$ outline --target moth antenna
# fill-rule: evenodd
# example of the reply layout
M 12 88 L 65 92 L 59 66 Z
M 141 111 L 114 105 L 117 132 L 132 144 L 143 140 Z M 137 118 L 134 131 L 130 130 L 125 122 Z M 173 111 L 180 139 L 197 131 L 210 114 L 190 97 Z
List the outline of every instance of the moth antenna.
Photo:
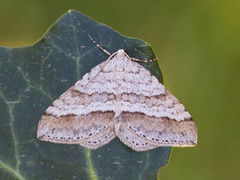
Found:
M 112 55 L 110 52 L 100 46 L 91 36 L 92 35 L 88 35 L 88 36 L 93 43 L 100 49 L 105 53 L 110 56 Z M 158 59 L 157 58 L 149 60 L 143 60 L 135 58 L 131 58 L 133 57 L 129 58 L 133 61 L 140 62 L 146 62 L 144 63 L 149 62 L 157 61 Z
M 143 60 L 135 58 L 131 58 L 133 57 L 129 58 L 133 61 L 140 62 L 146 62 L 144 63 L 149 62 L 157 61 L 159 59 L 157 58 L 149 60 Z
M 88 36 L 95 45 L 105 53 L 110 56 L 111 56 L 111 53 L 103 48 L 98 44 L 96 42 L 89 34 Z

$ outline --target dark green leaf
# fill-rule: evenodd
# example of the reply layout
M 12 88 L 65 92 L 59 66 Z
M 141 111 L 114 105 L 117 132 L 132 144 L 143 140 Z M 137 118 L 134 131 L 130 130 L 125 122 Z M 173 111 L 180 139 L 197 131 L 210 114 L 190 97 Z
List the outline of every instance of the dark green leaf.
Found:
M 39 141 L 36 137 L 37 124 L 42 114 L 51 103 L 54 100 L 71 86 L 93 67 L 107 59 L 109 56 L 97 48 L 88 37 L 88 33 L 104 48 L 112 53 L 119 49 L 123 49 L 132 57 L 143 59 L 154 59 L 155 56 L 151 47 L 142 41 L 125 37 L 105 25 L 100 24 L 77 12 L 73 11 L 69 11 L 56 22 L 39 42 L 32 46 L 12 49 L 0 48 L 0 179 L 26 179 L 30 180 L 43 179 L 131 179 L 157 179 L 158 169 L 166 164 L 168 160 L 171 148 L 160 148 L 142 153 L 138 153 L 133 151 L 124 145 L 117 139 L 99 149 L 91 151 L 76 145 L 67 145 L 44 142 Z M 162 82 L 162 77 L 161 72 L 156 61 L 151 63 L 140 63 L 149 70 Z

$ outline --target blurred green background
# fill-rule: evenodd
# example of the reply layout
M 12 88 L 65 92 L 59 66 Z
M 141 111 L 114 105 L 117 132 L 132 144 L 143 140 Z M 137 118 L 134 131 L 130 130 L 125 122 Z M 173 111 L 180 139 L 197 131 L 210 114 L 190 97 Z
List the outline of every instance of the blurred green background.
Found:
M 239 133 L 240 127 L 240 15 L 240 0 L 217 1 L 201 0 L 196 1 L 186 0 L 165 1 L 161 0 L 120 0 L 70 0 L 66 1 L 60 0 L 0 0 L 0 46 L 11 47 L 19 47 L 34 44 L 58 18 L 70 9 L 78 10 L 88 16 L 113 28 L 126 36 L 139 38 L 151 44 L 160 62 L 160 67 L 163 73 L 165 86 L 182 102 L 192 115 L 197 125 L 199 138 L 197 148 L 174 148 L 171 159 L 167 167 L 162 169 L 160 179 L 167 180 L 184 179 L 203 180 L 235 180 L 240 179 L 240 137 Z

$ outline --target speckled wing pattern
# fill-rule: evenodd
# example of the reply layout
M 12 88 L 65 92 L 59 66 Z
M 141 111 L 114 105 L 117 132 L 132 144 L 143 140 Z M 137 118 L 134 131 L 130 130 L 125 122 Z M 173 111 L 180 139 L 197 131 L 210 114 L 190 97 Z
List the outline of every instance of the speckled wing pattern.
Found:
M 95 67 L 80 80 L 57 99 L 52 104 L 41 117 L 38 125 L 37 136 L 40 140 L 66 144 L 77 144 L 90 149 L 96 149 L 106 144 L 116 137 L 126 145 L 136 151 L 145 151 L 162 146 L 189 147 L 197 145 L 197 130 L 195 124 L 190 115 L 179 101 L 146 69 L 137 63 L 132 61 L 130 57 L 122 50 L 118 50 L 105 61 Z

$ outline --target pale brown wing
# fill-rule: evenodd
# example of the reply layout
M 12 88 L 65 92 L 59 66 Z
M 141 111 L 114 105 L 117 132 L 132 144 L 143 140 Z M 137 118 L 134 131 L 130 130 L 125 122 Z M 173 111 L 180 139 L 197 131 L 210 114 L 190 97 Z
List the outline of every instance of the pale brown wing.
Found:
M 102 146 L 106 144 L 116 137 L 113 128 L 113 122 L 112 120 L 114 116 L 114 112 L 95 112 L 85 115 L 80 115 L 80 116 L 72 114 L 60 117 L 56 117 L 49 114 L 44 113 L 39 122 L 38 127 L 38 132 L 37 136 L 40 140 L 52 142 L 56 143 L 69 144 L 78 144 L 84 147 L 91 149 L 95 149 Z
M 38 125 L 37 135 L 38 139 L 55 143 L 72 144 L 77 144 L 90 149 L 95 149 L 104 145 L 111 141 L 115 137 L 113 119 L 115 114 L 114 109 L 114 105 L 116 102 L 116 96 L 113 94 L 114 88 L 111 84 L 111 81 L 106 81 L 103 87 L 102 82 L 108 78 L 108 74 L 101 71 L 106 62 L 104 62 L 95 67 L 73 86 L 65 92 L 49 106 L 41 118 Z
M 174 120 L 166 118 L 160 118 L 150 117 L 140 113 L 134 113 L 124 112 L 121 117 L 121 124 L 119 128 L 119 132 L 118 136 L 121 141 L 125 144 L 131 148 L 136 151 L 146 151 L 158 147 L 164 146 L 183 147 L 189 147 L 197 145 L 197 132 L 195 124 L 192 119 L 190 119 L 178 122 Z
M 115 126 L 115 130 L 117 135 L 122 142 L 131 148 L 136 151 L 146 151 L 158 147 L 165 146 L 186 147 L 195 146 L 197 142 L 197 132 L 195 124 L 192 119 L 190 114 L 186 110 L 184 106 L 160 83 L 156 77 L 151 74 L 148 70 L 136 63 L 128 60 L 128 65 L 124 66 L 124 74 L 122 75 L 121 88 L 121 102 L 120 100 L 121 113 L 118 121 L 119 125 Z

